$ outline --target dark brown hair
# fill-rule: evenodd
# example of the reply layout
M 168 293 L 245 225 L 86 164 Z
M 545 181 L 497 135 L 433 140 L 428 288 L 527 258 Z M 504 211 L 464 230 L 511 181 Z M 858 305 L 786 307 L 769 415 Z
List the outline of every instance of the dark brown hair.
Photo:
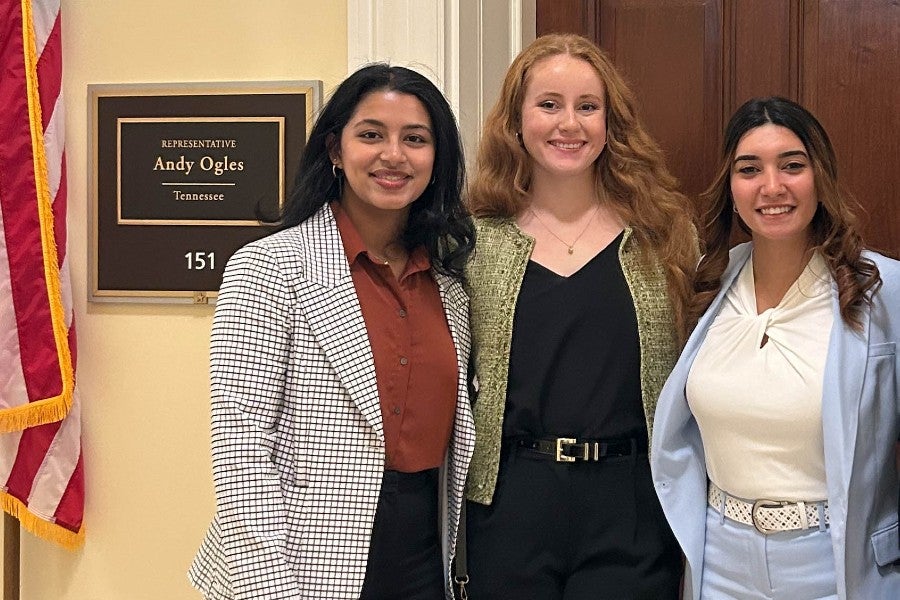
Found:
M 857 228 L 856 201 L 839 185 L 835 153 L 825 130 L 815 117 L 799 104 L 781 97 L 751 99 L 741 106 L 731 118 L 726 128 L 724 145 L 719 170 L 711 185 L 701 196 L 701 237 L 704 243 L 704 255 L 698 266 L 694 281 L 694 300 L 690 308 L 689 325 L 694 326 L 721 288 L 721 277 L 728 263 L 729 241 L 735 217 L 731 187 L 731 169 L 737 146 L 747 132 L 766 123 L 788 128 L 802 141 L 812 164 L 816 192 L 819 203 L 811 223 L 811 243 L 822 254 L 837 285 L 841 318 L 855 329 L 861 328 L 858 310 L 880 286 L 881 280 L 877 267 L 872 261 L 862 256 L 864 245 Z M 738 225 L 748 232 L 743 222 L 737 218 Z
M 421 74 L 407 68 L 374 62 L 353 73 L 336 88 L 318 116 L 302 153 L 293 190 L 281 214 L 280 229 L 292 227 L 312 216 L 327 202 L 339 199 L 343 177 L 332 169 L 330 151 L 357 107 L 370 94 L 380 91 L 392 91 L 411 95 L 418 99 L 429 114 L 434 135 L 435 155 L 432 180 L 420 197 L 413 202 L 403 236 L 404 245 L 409 248 L 421 245 L 427 249 L 432 267 L 445 274 L 462 278 L 463 268 L 474 245 L 474 227 L 461 198 L 465 179 L 465 168 L 462 145 L 455 117 L 446 99 L 437 87 Z

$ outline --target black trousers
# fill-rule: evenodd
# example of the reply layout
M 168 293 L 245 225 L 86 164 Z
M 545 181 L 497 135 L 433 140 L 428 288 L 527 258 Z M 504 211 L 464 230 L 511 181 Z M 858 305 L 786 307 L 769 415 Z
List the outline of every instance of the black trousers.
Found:
M 438 468 L 416 473 L 404 473 L 385 470 L 371 540 L 366 575 L 360 600 L 443 600 L 445 588 L 440 537 L 440 522 L 438 500 Z
M 652 484 L 647 454 L 608 458 L 597 462 L 559 463 L 522 452 L 505 451 L 492 505 L 468 502 L 468 539 L 469 597 L 473 600 L 634 600 L 678 600 L 682 565 L 680 549 L 664 517 Z

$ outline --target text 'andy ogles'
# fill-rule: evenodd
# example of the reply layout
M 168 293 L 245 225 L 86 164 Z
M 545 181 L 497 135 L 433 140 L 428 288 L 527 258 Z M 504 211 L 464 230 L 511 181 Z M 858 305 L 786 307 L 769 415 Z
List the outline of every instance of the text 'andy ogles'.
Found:
M 179 160 L 165 160 L 162 156 L 158 156 L 153 167 L 153 171 L 179 172 L 189 176 L 195 164 L 203 171 L 212 173 L 218 176 L 231 171 L 244 171 L 244 162 L 232 160 L 226 155 L 220 160 L 212 156 L 204 156 L 199 161 L 187 160 L 184 155 L 180 155 Z

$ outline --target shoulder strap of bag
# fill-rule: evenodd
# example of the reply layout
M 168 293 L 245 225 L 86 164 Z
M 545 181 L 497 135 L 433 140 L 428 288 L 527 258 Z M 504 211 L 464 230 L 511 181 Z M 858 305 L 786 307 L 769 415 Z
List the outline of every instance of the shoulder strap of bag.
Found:
M 469 581 L 467 562 L 467 527 L 466 506 L 467 502 L 464 494 L 461 503 L 459 521 L 457 532 L 457 541 L 453 569 L 454 575 L 453 580 L 455 588 L 454 595 L 457 600 L 467 600 L 468 596 L 466 587 Z M 474 405 L 477 397 L 476 377 L 473 351 L 469 355 L 468 374 L 468 383 L 470 404 Z
M 467 562 L 466 515 L 466 500 L 463 498 L 460 511 L 460 519 L 458 527 L 456 551 L 454 562 L 454 595 L 457 600 L 467 600 L 468 596 L 466 586 L 469 581 Z

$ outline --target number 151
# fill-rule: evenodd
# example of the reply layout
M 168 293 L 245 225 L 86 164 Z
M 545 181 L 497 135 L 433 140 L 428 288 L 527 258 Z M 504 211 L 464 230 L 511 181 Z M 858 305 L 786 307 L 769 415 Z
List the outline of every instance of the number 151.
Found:
M 187 262 L 187 266 L 188 270 L 201 270 L 206 269 L 215 270 L 215 252 L 207 252 L 197 251 L 195 252 L 187 252 L 184 256 Z

